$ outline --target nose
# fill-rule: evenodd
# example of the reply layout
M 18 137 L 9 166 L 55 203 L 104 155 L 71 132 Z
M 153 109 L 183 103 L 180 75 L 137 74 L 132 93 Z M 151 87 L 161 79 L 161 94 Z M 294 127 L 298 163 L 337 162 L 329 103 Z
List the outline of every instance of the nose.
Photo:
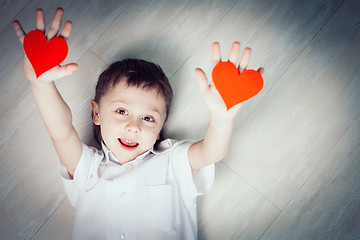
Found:
M 129 132 L 138 133 L 142 130 L 141 129 L 138 122 L 136 120 L 132 119 L 131 119 L 127 122 L 126 126 L 126 130 Z

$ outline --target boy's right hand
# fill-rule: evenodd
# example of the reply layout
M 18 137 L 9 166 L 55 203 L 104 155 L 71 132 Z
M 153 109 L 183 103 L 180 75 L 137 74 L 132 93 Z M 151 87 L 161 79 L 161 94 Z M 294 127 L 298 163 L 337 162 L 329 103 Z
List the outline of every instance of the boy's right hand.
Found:
M 57 79 L 59 79 L 72 74 L 76 70 L 78 66 L 76 63 L 72 63 L 62 66 L 57 66 L 44 73 L 37 78 L 34 70 L 24 51 L 24 59 L 23 63 L 24 71 L 26 77 L 31 83 L 42 82 L 51 82 Z M 46 35 L 48 40 L 58 35 L 64 10 L 62 8 L 58 8 L 56 11 L 50 28 Z M 36 14 L 36 29 L 42 31 L 45 35 L 45 24 L 43 10 L 41 9 L 37 9 Z M 25 33 L 20 24 L 16 19 L 13 23 L 14 29 L 18 37 L 19 41 L 23 44 Z M 68 20 L 64 25 L 64 26 L 59 36 L 67 40 L 70 35 L 72 27 L 72 23 Z

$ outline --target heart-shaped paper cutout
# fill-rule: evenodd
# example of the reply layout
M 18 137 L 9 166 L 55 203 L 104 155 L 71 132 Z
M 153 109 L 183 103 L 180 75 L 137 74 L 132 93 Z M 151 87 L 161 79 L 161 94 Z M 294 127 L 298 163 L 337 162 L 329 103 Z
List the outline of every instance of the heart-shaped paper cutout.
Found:
M 216 87 L 224 101 L 228 110 L 232 107 L 255 96 L 262 90 L 263 86 L 263 79 L 260 73 L 257 71 L 249 69 L 244 71 L 239 74 L 239 72 L 235 65 L 231 62 L 220 62 L 213 68 L 212 75 L 213 81 Z
M 58 66 L 62 61 L 64 61 L 68 53 L 68 47 L 66 42 L 63 38 L 59 37 L 55 37 L 47 42 L 47 40 L 43 32 L 38 30 L 34 30 L 25 35 L 23 44 L 25 52 L 29 60 L 33 67 L 37 77 L 54 67 Z

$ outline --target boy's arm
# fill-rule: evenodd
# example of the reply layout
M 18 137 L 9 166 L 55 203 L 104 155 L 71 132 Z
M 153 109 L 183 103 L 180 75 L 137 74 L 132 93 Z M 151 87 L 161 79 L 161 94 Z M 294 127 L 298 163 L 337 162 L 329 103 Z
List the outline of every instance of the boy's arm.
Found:
M 192 169 L 199 169 L 205 166 L 222 160 L 226 155 L 229 149 L 233 132 L 234 120 L 242 104 L 239 104 L 227 110 L 226 106 L 215 86 L 213 83 L 209 84 L 205 74 L 201 69 L 196 69 L 195 71 L 199 86 L 201 95 L 210 114 L 209 124 L 203 140 L 197 142 L 191 145 L 188 152 L 189 161 Z M 251 53 L 251 48 L 246 48 L 240 61 L 238 69 L 241 72 L 246 69 Z M 229 61 L 233 62 L 235 66 L 239 55 L 240 43 L 236 42 L 235 41 L 230 52 Z M 219 43 L 215 42 L 212 47 L 213 57 L 213 64 L 214 66 L 221 61 L 220 47 Z M 262 74 L 264 71 L 263 67 L 257 70 Z
M 75 129 L 72 124 L 72 112 L 59 93 L 54 83 L 54 82 L 47 83 L 39 82 L 35 82 L 31 83 L 32 91 L 39 110 L 57 153 L 61 161 L 71 176 L 73 176 L 77 165 L 80 159 L 82 151 L 82 143 Z
M 197 142 L 191 145 L 188 152 L 189 161 L 192 169 L 199 169 L 205 166 L 219 161 L 223 159 L 226 155 L 229 149 L 232 135 L 233 133 L 233 120 L 225 120 L 214 117 L 210 117 L 209 123 L 203 140 Z
M 64 101 L 58 91 L 54 83 L 54 80 L 70 75 L 77 69 L 77 65 L 74 63 L 63 66 L 58 66 L 46 72 L 37 78 L 31 64 L 28 59 L 24 52 L 24 72 L 26 77 L 30 82 L 33 94 L 39 110 L 52 141 L 61 161 L 64 165 L 72 177 L 80 159 L 82 151 L 82 144 L 78 135 L 72 124 L 72 115 L 68 106 Z M 63 13 L 63 9 L 57 8 L 56 12 L 50 28 L 47 34 L 47 39 L 50 39 L 58 34 L 60 27 Z M 42 9 L 38 9 L 36 13 L 36 26 L 38 30 L 45 32 L 45 25 L 43 13 Z M 13 26 L 20 41 L 23 45 L 25 34 L 18 21 L 14 21 Z M 66 40 L 70 35 L 72 27 L 72 23 L 67 20 L 60 35 Z

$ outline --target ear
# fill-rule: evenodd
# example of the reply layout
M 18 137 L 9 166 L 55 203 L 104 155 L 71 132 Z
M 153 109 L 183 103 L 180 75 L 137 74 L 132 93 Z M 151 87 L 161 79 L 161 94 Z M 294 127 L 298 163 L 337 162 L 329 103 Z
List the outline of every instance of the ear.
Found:
M 92 101 L 91 99 L 91 103 L 93 114 L 93 121 L 95 125 L 100 125 L 100 119 L 99 110 L 99 106 L 97 102 L 93 99 Z

